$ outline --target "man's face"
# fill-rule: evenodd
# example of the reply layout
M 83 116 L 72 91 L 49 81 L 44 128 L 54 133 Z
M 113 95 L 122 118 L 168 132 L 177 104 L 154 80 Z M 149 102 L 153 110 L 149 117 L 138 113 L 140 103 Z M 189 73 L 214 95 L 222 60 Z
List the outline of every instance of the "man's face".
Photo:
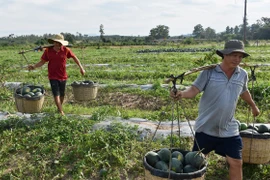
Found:
M 224 55 L 224 63 L 225 63 L 230 67 L 236 67 L 240 64 L 242 60 L 244 55 L 242 54 L 244 53 L 237 52 L 233 52 L 233 53 L 226 55 Z
M 61 43 L 54 41 L 54 46 L 57 48 L 59 48 L 63 45 Z

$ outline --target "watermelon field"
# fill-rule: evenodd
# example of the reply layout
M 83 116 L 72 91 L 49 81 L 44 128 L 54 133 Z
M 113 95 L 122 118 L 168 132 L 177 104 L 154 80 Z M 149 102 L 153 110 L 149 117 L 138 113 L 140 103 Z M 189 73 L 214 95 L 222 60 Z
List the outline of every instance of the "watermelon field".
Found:
M 207 42 L 194 45 L 171 44 L 150 46 L 103 46 L 99 47 L 89 46 L 80 47 L 75 45 L 71 48 L 80 60 L 86 71 L 85 76 L 81 76 L 78 66 L 71 60 L 68 61 L 67 70 L 69 76 L 63 110 L 67 116 L 60 116 L 57 112 L 47 76 L 47 65 L 30 72 L 26 67 L 30 64 L 38 62 L 43 52 L 38 51 L 26 51 L 35 48 L 31 46 L 23 47 L 6 47 L 0 49 L 0 112 L 8 112 L 11 116 L 6 120 L 0 120 L 0 179 L 6 180 L 13 179 L 54 179 L 127 180 L 143 180 L 145 177 L 144 173 L 143 158 L 147 152 L 154 150 L 172 146 L 187 150 L 191 149 L 193 138 L 179 137 L 174 136 L 163 140 L 151 141 L 147 139 L 139 142 L 135 127 L 114 123 L 109 132 L 102 129 L 93 131 L 92 126 L 108 117 L 119 117 L 126 119 L 134 117 L 147 119 L 155 121 L 170 121 L 178 111 L 181 121 L 195 120 L 198 110 L 199 95 L 194 99 L 183 100 L 179 106 L 172 106 L 172 101 L 169 96 L 169 92 L 172 82 L 164 81 L 172 75 L 175 77 L 195 68 L 218 63 L 222 60 L 215 53 L 215 49 L 223 49 L 224 42 Z M 250 75 L 249 89 L 262 113 L 254 119 L 251 115 L 248 106 L 240 99 L 235 116 L 241 123 L 251 124 L 256 123 L 270 124 L 270 41 L 261 41 L 258 45 L 252 41 L 245 49 L 251 56 L 243 60 L 243 67 Z M 30 124 L 24 123 L 24 119 L 13 115 L 17 113 L 14 96 L 14 91 L 4 85 L 8 82 L 16 82 L 44 87 L 45 93 L 45 100 L 42 108 L 43 118 L 39 121 Z M 228 166 L 224 158 L 211 153 L 207 159 L 207 170 L 205 174 L 205 180 L 228 180 Z M 95 100 L 78 102 L 74 98 L 71 84 L 76 81 L 93 81 L 99 85 L 97 96 Z M 270 164 L 252 164 L 244 163 L 243 168 L 244 180 L 270 180 Z M 183 89 L 191 85 L 199 73 L 198 71 L 185 76 L 181 79 L 177 79 L 176 84 L 178 88 Z M 92 118 L 82 118 L 87 114 Z M 146 86 L 151 88 L 140 88 Z M 251 67 L 247 65 L 257 65 Z

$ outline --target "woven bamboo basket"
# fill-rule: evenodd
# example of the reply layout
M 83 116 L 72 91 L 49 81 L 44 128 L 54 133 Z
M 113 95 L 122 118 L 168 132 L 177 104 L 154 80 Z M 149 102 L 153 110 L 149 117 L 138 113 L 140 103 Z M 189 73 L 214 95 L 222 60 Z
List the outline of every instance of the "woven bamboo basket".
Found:
M 94 84 L 71 84 L 73 91 L 74 99 L 77 101 L 87 101 L 96 99 L 97 94 L 98 90 L 98 86 L 95 82 Z
M 270 146 L 270 135 L 260 134 L 244 134 L 240 133 L 243 142 L 242 157 L 244 163 L 257 164 L 265 164 L 270 162 L 270 152 L 269 154 Z
M 204 180 L 205 176 L 206 168 L 207 168 L 207 164 L 199 170 L 191 173 L 178 173 L 170 172 L 170 175 L 169 172 L 162 171 L 158 169 L 153 168 L 152 166 L 147 163 L 146 157 L 144 157 L 143 162 L 145 174 L 145 180 L 168 180 L 169 177 L 172 180 Z M 180 149 L 172 149 L 172 151 L 176 151 L 174 150 L 180 151 L 184 155 L 189 151 L 184 151 Z M 158 152 L 158 150 L 157 150 L 153 152 Z
M 21 95 L 16 93 L 18 91 L 16 90 L 14 94 L 14 95 L 16 107 L 18 112 L 25 113 L 39 113 L 41 110 L 43 106 L 44 100 L 44 94 L 45 92 L 43 88 L 42 89 L 42 96 L 36 97 L 25 97 Z M 31 88 L 42 88 L 39 86 L 28 86 Z

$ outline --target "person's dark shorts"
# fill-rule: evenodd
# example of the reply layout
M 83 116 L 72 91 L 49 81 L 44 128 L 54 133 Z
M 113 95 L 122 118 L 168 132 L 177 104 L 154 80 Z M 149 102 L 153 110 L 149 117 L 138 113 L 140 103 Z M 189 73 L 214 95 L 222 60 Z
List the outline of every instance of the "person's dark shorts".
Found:
M 242 149 L 243 145 L 242 143 L 242 139 L 240 136 L 240 135 L 232 137 L 224 138 L 214 137 L 201 132 L 199 133 L 196 132 L 195 137 L 196 141 L 197 139 L 198 147 L 197 145 L 194 139 L 194 142 L 193 151 L 196 151 L 200 149 L 205 154 L 207 154 L 212 151 L 215 151 L 215 153 L 225 157 L 228 156 L 235 159 L 242 159 Z
M 64 97 L 65 95 L 66 80 L 60 81 L 62 80 L 50 80 L 51 89 L 54 96 L 59 96 Z

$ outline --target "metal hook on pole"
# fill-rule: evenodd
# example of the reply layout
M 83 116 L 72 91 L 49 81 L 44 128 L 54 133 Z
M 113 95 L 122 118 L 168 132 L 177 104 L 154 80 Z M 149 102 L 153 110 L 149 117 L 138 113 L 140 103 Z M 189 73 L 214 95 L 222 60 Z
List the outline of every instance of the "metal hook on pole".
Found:
M 176 94 L 177 92 L 176 83 L 177 79 L 180 79 L 180 84 L 182 84 L 184 78 L 185 72 L 177 76 L 171 75 L 164 81 L 167 83 L 172 82 L 173 84 L 172 88 L 174 93 Z
M 250 67 L 251 73 L 251 79 L 249 80 L 253 81 L 256 81 L 255 71 L 256 67 L 254 66 L 255 67 Z

